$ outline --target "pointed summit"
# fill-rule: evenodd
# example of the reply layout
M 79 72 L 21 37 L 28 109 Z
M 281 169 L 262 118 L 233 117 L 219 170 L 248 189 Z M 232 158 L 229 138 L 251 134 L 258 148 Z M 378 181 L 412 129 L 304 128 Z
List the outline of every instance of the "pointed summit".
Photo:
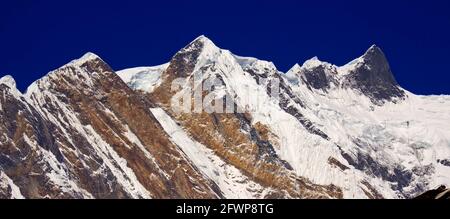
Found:
M 314 57 L 305 61 L 301 67 L 304 68 L 308 69 L 313 68 L 320 66 L 326 62 L 322 62 L 317 56 L 314 56 Z
M 197 64 L 202 65 L 216 59 L 221 53 L 221 49 L 216 46 L 212 41 L 205 36 L 201 35 L 195 39 L 182 49 L 173 56 L 167 69 L 167 71 L 171 73 L 180 77 L 183 77 L 190 74 L 194 69 Z
M 391 70 L 388 62 L 382 50 L 377 45 L 372 45 L 362 56 L 354 60 L 348 64 L 340 68 L 340 72 L 346 72 L 344 86 L 347 87 L 359 90 L 364 94 L 369 97 L 374 104 L 380 105 L 387 101 L 392 101 L 394 102 L 405 97 L 405 93 L 400 88 Z
M 202 35 L 198 36 L 196 39 L 195 38 L 192 42 L 198 41 L 203 42 L 208 42 L 212 43 L 212 42 L 209 38 L 204 35 Z
M 388 60 L 387 59 L 382 51 L 379 47 L 374 44 L 365 52 L 363 56 L 361 56 L 361 60 L 364 68 L 368 69 L 373 74 L 375 74 L 381 77 L 389 82 L 393 84 L 397 84 L 397 83 L 391 71 Z
M 211 40 L 204 35 L 201 35 L 188 44 L 187 46 L 183 48 L 180 52 L 184 53 L 189 52 L 193 52 L 195 51 L 200 52 L 204 50 L 210 51 L 211 52 L 215 51 L 220 50 Z
M 95 60 L 102 60 L 99 56 L 91 52 L 88 52 L 83 55 L 83 56 L 68 63 L 68 65 L 81 65 L 87 62 Z
M 0 88 L 2 87 L 1 85 L 6 85 L 6 87 L 9 87 L 8 92 L 17 98 L 18 98 L 23 95 L 22 94 L 16 87 L 16 82 L 12 76 L 10 75 L 6 75 L 0 78 Z M 1 109 L 1 102 L 0 104 L 0 111 Z
M 376 44 L 372 44 L 366 52 L 366 53 L 370 51 L 374 51 L 378 50 L 381 51 L 381 50 Z
M 377 45 L 373 44 L 373 45 L 369 47 L 363 55 L 338 68 L 338 72 L 342 75 L 346 75 L 354 71 L 358 68 L 364 67 L 371 68 L 383 67 L 385 69 L 382 71 L 390 71 L 388 62 L 384 54 L 381 49 Z
M 301 70 L 301 66 L 297 63 L 287 71 L 284 75 L 288 80 L 289 81 L 294 84 L 298 84 L 299 83 L 298 74 Z
M 299 72 L 300 72 L 301 66 L 297 63 L 289 69 L 286 73 L 286 75 L 293 75 Z
M 79 60 L 90 60 L 99 58 L 99 56 L 91 52 L 88 52 L 84 54 Z
M 366 62 L 370 62 L 373 61 L 378 63 L 376 64 L 387 64 L 387 60 L 385 56 L 380 47 L 379 47 L 374 44 L 366 51 L 362 57 Z

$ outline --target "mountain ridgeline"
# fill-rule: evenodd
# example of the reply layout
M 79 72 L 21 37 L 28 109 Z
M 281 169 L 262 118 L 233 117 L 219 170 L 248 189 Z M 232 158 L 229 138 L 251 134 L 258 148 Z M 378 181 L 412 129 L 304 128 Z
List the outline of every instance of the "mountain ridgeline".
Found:
M 300 65 L 296 63 L 287 73 L 279 72 L 272 62 L 237 55 L 218 47 L 208 38 L 200 36 L 174 55 L 168 63 L 152 67 L 138 67 L 116 71 L 95 54 L 89 53 L 49 73 L 29 86 L 24 94 L 17 90 L 13 77 L 5 76 L 0 79 L 0 185 L 0 198 L 372 198 L 411 198 L 437 186 L 450 184 L 450 113 L 450 96 L 421 96 L 410 93 L 398 84 L 381 49 L 373 45 L 360 57 L 343 66 L 338 66 L 313 58 Z M 179 111 L 172 108 L 173 100 L 180 97 L 211 99 L 233 108 L 233 112 Z M 279 97 L 272 96 L 274 84 L 278 85 Z M 216 79 L 216 83 L 206 90 L 209 79 Z M 181 84 L 178 89 L 173 89 L 174 83 Z

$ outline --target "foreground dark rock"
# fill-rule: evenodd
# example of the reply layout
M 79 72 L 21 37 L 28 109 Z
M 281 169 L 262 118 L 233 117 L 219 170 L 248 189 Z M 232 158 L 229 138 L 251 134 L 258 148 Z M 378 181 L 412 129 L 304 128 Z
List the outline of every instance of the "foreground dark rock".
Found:
M 441 186 L 436 189 L 430 190 L 416 197 L 415 199 L 450 199 L 450 189 L 443 185 L 444 186 Z

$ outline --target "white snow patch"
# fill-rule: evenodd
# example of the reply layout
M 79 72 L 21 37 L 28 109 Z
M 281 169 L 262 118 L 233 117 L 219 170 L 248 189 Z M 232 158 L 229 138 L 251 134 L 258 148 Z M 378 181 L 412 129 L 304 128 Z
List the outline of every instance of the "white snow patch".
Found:
M 163 72 L 168 68 L 169 63 L 168 63 L 157 66 L 151 67 L 138 67 L 121 70 L 116 72 L 123 81 L 131 88 L 135 90 L 139 90 L 150 93 L 161 84 L 162 81 L 161 76 Z
M 303 63 L 301 67 L 304 68 L 309 69 L 317 67 L 323 65 L 325 62 L 320 61 L 317 56 L 316 56 L 312 58 L 308 60 L 307 60 Z

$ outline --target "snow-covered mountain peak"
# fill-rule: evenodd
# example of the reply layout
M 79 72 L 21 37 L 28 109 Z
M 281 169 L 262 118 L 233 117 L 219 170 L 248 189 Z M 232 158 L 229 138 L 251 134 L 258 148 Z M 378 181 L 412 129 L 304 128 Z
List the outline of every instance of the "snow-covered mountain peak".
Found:
M 405 98 L 406 96 L 405 92 L 399 86 L 390 68 L 389 63 L 380 48 L 375 45 L 373 45 L 360 57 L 343 66 L 338 68 L 338 73 L 344 77 L 343 86 L 347 88 L 352 88 L 369 97 L 372 102 L 377 105 L 381 105 L 387 101 L 396 102 Z
M 379 47 L 375 44 L 374 44 L 370 46 L 366 51 L 364 55 L 364 56 L 372 54 L 381 53 L 382 53 L 382 51 L 380 47 Z
M 216 52 L 221 49 L 217 47 L 210 39 L 203 35 L 201 35 L 188 44 L 188 45 L 178 52 L 181 53 L 191 52 L 195 51 L 207 53 L 216 53 Z
M 198 36 L 195 40 L 194 38 L 193 42 L 198 41 L 205 43 L 205 42 L 212 43 L 213 43 L 209 38 L 204 35 L 202 35 Z
M 311 71 L 315 69 L 320 67 L 320 68 L 329 73 L 335 74 L 337 73 L 337 69 L 338 67 L 330 63 L 323 61 L 322 61 L 316 56 L 308 60 L 306 60 L 300 68 L 299 71 L 305 73 L 303 72 Z
M 91 52 L 88 52 L 84 54 L 79 60 L 86 60 L 86 61 L 88 60 L 95 59 L 99 58 L 99 56 Z
M 23 96 L 21 92 L 16 88 L 16 83 L 13 77 L 9 75 L 6 75 L 0 78 L 0 91 L 2 91 L 3 95 L 6 95 L 4 94 L 7 93 L 15 97 L 15 99 L 21 99 L 22 95 Z M 1 101 L 0 103 L 0 112 L 2 108 L 2 106 Z M 7 88 L 6 89 L 6 92 L 5 91 L 3 88 Z M 2 85 L 6 85 L 6 87 L 2 86 Z
M 232 56 L 239 65 L 245 70 L 250 70 L 255 73 L 257 74 L 272 73 L 278 72 L 278 71 L 274 63 L 269 61 L 261 60 L 258 59 L 253 57 L 244 57 L 236 55 L 233 54 Z M 225 51 L 228 52 L 230 51 Z
M 377 45 L 372 45 L 364 54 L 364 55 L 360 57 L 363 59 L 365 64 L 368 65 L 373 65 L 375 66 L 380 65 L 384 66 L 388 65 L 388 61 L 380 47 L 376 46 Z
M 299 80 L 298 79 L 298 74 L 299 74 L 301 70 L 301 66 L 297 63 L 287 71 L 284 75 L 285 78 L 289 81 L 294 84 L 298 84 Z
M 324 64 L 324 62 L 320 61 L 318 57 L 316 56 L 312 58 L 307 60 L 303 63 L 301 67 L 304 68 L 310 69 L 313 68 L 317 67 Z
M 104 74 L 111 74 L 114 72 L 108 64 L 104 62 L 101 58 L 93 53 L 89 52 L 77 59 L 73 60 L 66 64 L 61 67 L 51 71 L 43 77 L 35 81 L 29 86 L 24 94 L 26 98 L 30 98 L 34 93 L 38 93 L 45 90 L 50 89 L 53 85 L 63 83 L 69 82 L 68 84 L 73 87 L 78 87 L 89 88 L 92 90 L 96 89 L 94 85 L 94 81 L 98 79 L 104 79 Z M 107 75 L 106 78 L 110 78 Z
M 241 69 L 245 71 L 249 71 L 255 74 L 262 74 L 269 75 L 279 73 L 273 62 L 261 60 L 251 57 L 244 57 L 233 54 L 230 50 L 222 49 L 215 45 L 211 40 L 204 36 L 200 36 L 178 52 L 175 55 L 170 62 L 166 72 L 169 74 L 174 73 L 178 76 L 185 77 L 195 72 L 203 72 L 208 68 L 213 66 L 224 69 L 220 70 L 226 72 L 233 70 Z
M 198 37 L 182 49 L 175 54 L 171 60 L 168 68 L 168 72 L 173 72 L 180 76 L 185 76 L 190 74 L 194 70 L 195 66 L 203 66 L 210 63 L 215 62 L 222 52 L 222 50 L 216 46 L 213 42 L 203 35 Z
M 296 64 L 289 69 L 286 73 L 287 74 L 293 74 L 299 72 L 301 67 L 297 62 Z
M 381 48 L 374 44 L 370 47 L 369 47 L 363 55 L 355 59 L 344 65 L 337 68 L 339 74 L 342 75 L 346 75 L 358 68 L 365 66 L 370 69 L 370 65 L 374 65 L 373 62 L 379 62 L 375 64 L 377 64 L 388 65 L 388 62 L 384 54 L 381 49 Z
M 14 78 L 10 75 L 6 75 L 0 78 L 0 85 L 5 85 L 10 88 L 9 89 L 8 93 L 12 94 L 16 99 L 19 99 L 22 95 L 22 94 L 16 87 L 16 83 Z M 1 108 L 1 103 L 0 105 L 0 110 Z
M 73 60 L 64 66 L 71 65 L 81 65 L 87 62 L 95 60 L 101 60 L 101 58 L 97 55 L 91 52 L 87 52 L 81 57 L 77 59 Z
M 16 87 L 16 83 L 14 79 L 11 75 L 6 75 L 1 78 L 0 79 L 0 84 L 4 84 L 11 88 L 15 89 Z

